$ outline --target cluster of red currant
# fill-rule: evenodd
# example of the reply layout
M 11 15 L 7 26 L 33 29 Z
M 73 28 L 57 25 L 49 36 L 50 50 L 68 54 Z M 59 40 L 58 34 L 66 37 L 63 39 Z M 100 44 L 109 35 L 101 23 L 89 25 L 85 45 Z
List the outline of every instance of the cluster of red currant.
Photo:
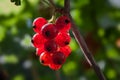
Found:
M 60 69 L 62 65 L 65 61 L 68 56 L 70 55 L 71 51 L 70 46 L 68 45 L 70 42 L 71 38 L 69 32 L 71 25 L 70 19 L 68 17 L 64 16 L 61 16 L 56 19 L 55 23 L 51 23 L 47 22 L 48 21 L 44 18 L 40 17 L 36 18 L 33 22 L 33 28 L 34 32 L 35 32 L 37 33 L 33 36 L 32 41 L 31 39 L 33 45 L 36 49 L 36 55 L 37 55 L 41 58 L 39 58 L 41 63 L 46 66 L 49 66 L 51 69 L 56 70 Z

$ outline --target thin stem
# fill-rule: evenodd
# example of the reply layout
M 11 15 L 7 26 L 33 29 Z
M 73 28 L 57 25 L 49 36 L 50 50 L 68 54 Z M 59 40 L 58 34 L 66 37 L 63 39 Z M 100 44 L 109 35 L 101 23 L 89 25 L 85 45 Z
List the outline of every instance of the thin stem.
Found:
M 52 7 L 55 11 L 56 7 L 54 3 L 53 0 L 42 0 L 42 1 L 51 7 Z
M 56 9 L 56 7 L 53 1 L 54 0 L 48 0 L 53 8 Z
M 45 1 L 47 0 L 43 0 L 40 2 L 47 3 L 45 4 L 50 5 L 49 2 Z
M 71 27 L 73 34 L 75 37 L 75 38 L 77 41 L 79 45 L 80 46 L 83 53 L 88 62 L 93 68 L 99 78 L 99 80 L 105 80 L 105 78 L 102 72 L 99 67 L 96 63 L 93 56 L 92 55 L 87 46 L 84 39 L 83 38 L 80 32 L 79 31 L 79 30 L 75 24 L 75 22 L 73 20 L 72 16 L 70 14 L 70 0 L 64 0 L 64 8 L 65 14 L 67 14 L 69 18 L 70 16 L 71 22 L 72 26 L 71 24 L 72 27 Z

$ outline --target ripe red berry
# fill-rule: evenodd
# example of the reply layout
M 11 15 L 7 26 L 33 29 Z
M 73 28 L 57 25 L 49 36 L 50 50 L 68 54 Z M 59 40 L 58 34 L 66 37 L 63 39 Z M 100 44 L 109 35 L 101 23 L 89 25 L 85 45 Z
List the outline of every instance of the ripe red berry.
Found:
M 42 26 L 47 23 L 46 19 L 41 17 L 36 18 L 33 22 L 33 29 L 36 33 L 40 33 L 41 31 Z
M 64 54 L 65 53 L 63 53 L 59 51 L 54 53 L 53 54 L 52 56 L 53 64 L 60 65 L 61 65 L 65 62 L 66 58 Z
M 66 46 L 64 47 L 60 47 L 60 51 L 63 52 L 66 57 L 67 57 L 71 54 L 71 50 L 70 46 Z
M 49 67 L 53 70 L 59 70 L 60 69 L 62 65 L 57 65 L 52 63 L 48 65 L 50 66 Z
M 49 53 L 45 52 L 43 52 L 40 56 L 40 61 L 43 65 L 47 66 L 52 62 L 51 55 Z
M 62 32 L 60 33 L 59 33 L 57 37 L 55 39 L 56 43 L 60 46 L 62 47 L 68 45 L 70 42 L 71 38 L 69 34 L 70 33 Z
M 41 34 L 37 33 L 33 36 L 33 37 L 31 41 L 34 47 L 38 48 L 42 46 L 46 40 L 45 39 Z
M 69 18 L 66 16 L 60 16 L 56 21 L 56 26 L 58 30 L 59 28 L 59 30 L 64 32 L 69 31 L 70 27 L 71 27 L 71 23 Z
M 40 46 L 42 47 L 36 48 L 36 55 L 39 56 L 44 52 L 44 46 Z
M 44 46 L 44 50 L 50 53 L 52 53 L 56 51 L 57 51 L 58 46 L 57 45 L 55 41 L 53 40 L 49 40 L 45 42 Z
M 43 26 L 41 31 L 43 36 L 47 39 L 52 39 L 56 37 L 58 33 L 58 29 L 56 28 L 54 24 L 48 23 Z
M 45 19 L 41 17 L 36 18 L 33 22 L 33 29 L 36 33 L 33 37 L 31 41 L 33 45 L 36 49 L 36 55 L 40 56 L 39 57 L 40 62 L 44 65 L 47 66 L 49 66 L 51 69 L 56 70 L 60 69 L 62 65 L 65 61 L 68 56 L 70 55 L 71 51 L 70 47 L 68 45 L 70 42 L 71 38 L 68 32 L 71 26 L 71 24 L 70 19 L 66 16 L 61 16 L 57 19 L 55 24 L 49 23 L 47 23 L 46 19 Z

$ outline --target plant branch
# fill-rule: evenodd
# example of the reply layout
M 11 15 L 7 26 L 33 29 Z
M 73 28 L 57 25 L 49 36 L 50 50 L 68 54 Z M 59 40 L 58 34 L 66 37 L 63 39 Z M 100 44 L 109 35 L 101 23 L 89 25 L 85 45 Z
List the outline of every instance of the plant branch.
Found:
M 90 65 L 90 67 L 91 65 L 99 78 L 99 80 L 105 80 L 105 78 L 102 72 L 99 67 L 96 63 L 93 57 L 86 44 L 85 41 L 82 36 L 80 32 L 79 31 L 79 30 L 76 25 L 74 21 L 73 20 L 72 16 L 70 14 L 70 0 L 64 0 L 64 11 L 67 16 L 70 17 L 71 22 L 71 26 L 73 27 L 71 27 L 74 37 L 75 35 L 75 38 L 77 41 L 79 45 L 80 46 L 83 53 L 85 57 Z
M 72 25 L 71 29 L 72 29 L 73 34 L 75 37 L 75 38 L 77 41 L 79 45 L 80 46 L 83 53 L 85 57 L 90 65 L 90 66 L 94 67 L 93 68 L 100 80 L 105 80 L 105 78 L 102 72 L 99 67 L 96 63 L 93 57 L 86 44 L 84 40 L 77 27 L 73 21 L 72 17 L 70 16 L 71 21 Z
M 64 0 L 64 12 L 65 14 L 69 14 L 70 12 L 70 0 Z

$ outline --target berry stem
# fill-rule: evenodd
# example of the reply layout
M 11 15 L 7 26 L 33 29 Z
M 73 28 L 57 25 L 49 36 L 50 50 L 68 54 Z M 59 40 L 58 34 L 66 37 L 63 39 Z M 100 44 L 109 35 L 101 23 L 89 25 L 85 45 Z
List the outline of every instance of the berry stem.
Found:
M 95 71 L 97 76 L 98 76 L 99 80 L 106 80 L 102 72 L 99 67 L 96 63 L 93 56 L 89 50 L 84 39 L 83 38 L 80 32 L 79 31 L 79 30 L 76 25 L 74 21 L 73 20 L 72 16 L 70 14 L 70 0 L 64 0 L 64 14 L 70 18 L 71 22 L 71 27 L 73 34 L 79 45 L 86 59 L 90 65 L 94 70 Z

